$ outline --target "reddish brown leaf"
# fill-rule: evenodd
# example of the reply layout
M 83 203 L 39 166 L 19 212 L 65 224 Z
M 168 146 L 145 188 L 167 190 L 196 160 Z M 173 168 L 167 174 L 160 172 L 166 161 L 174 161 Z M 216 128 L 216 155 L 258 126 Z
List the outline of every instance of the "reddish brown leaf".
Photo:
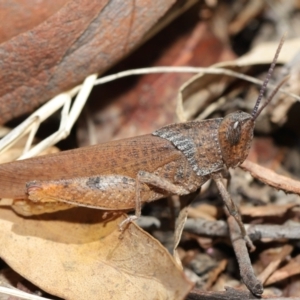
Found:
M 59 93 L 70 88 L 79 83 L 88 75 L 97 72 L 102 72 L 135 47 L 149 28 L 162 16 L 175 0 L 159 1 L 144 1 L 138 0 L 133 2 L 98 0 L 70 0 L 63 7 L 41 24 L 28 31 L 23 33 L 0 45 L 0 64 L 1 68 L 0 81 L 0 104 L 1 114 L 0 123 L 4 123 L 12 118 L 29 111 Z
M 8 40 L 16 35 L 27 31 L 45 20 L 62 7 L 68 0 L 58 0 L 54 1 L 42 0 L 35 0 L 31 1 L 21 0 L 12 0 L 8 1 L 0 1 L 0 18 L 1 22 L 0 31 L 0 43 Z

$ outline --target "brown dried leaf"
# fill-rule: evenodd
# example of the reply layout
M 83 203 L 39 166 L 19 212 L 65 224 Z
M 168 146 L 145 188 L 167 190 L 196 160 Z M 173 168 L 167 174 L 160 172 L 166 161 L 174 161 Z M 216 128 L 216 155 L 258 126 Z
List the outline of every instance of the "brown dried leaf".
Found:
M 258 279 L 264 284 L 269 277 L 278 267 L 283 260 L 293 251 L 293 247 L 290 245 L 285 245 L 280 249 L 278 249 L 278 253 L 275 254 L 271 262 L 269 262 L 269 263 L 258 276 Z
M 0 83 L 0 104 L 1 114 L 0 123 L 3 123 L 19 115 L 30 111 L 40 104 L 61 92 L 66 90 L 81 82 L 87 75 L 104 71 L 135 47 L 149 29 L 166 11 L 175 0 L 159 1 L 146 1 L 138 0 L 133 2 L 98 0 L 68 0 L 66 4 L 40 24 L 26 32 L 18 35 L 0 45 L 0 61 L 1 66 Z
M 216 220 L 219 214 L 219 210 L 216 206 L 204 203 L 202 203 L 198 205 L 193 207 L 189 207 L 188 210 L 188 216 L 191 218 L 201 218 L 207 220 L 213 221 Z
M 100 211 L 81 208 L 76 208 L 66 211 L 25 219 L 18 216 L 10 210 L 2 208 L 0 212 L 0 255 L 15 271 L 49 293 L 67 299 L 182 299 L 191 288 L 191 284 L 185 278 L 183 274 L 177 267 L 173 259 L 164 247 L 156 240 L 133 224 L 121 234 L 117 225 L 122 221 L 123 217 L 114 218 L 107 222 L 103 221 L 103 215 Z
M 42 0 L 27 1 L 19 0 L 10 0 L 8 6 L 6 1 L 0 1 L 0 18 L 1 22 L 0 33 L 0 44 L 19 34 L 27 31 L 45 20 L 61 8 L 68 0 L 58 0 L 54 1 Z
M 177 111 L 181 122 L 182 121 L 190 120 L 196 117 L 199 119 L 205 119 L 221 104 L 226 103 L 226 98 L 223 94 L 224 92 L 235 79 L 226 75 L 210 74 L 201 74 L 195 76 L 181 86 L 178 101 Z M 260 44 L 247 54 L 231 62 L 225 62 L 214 65 L 211 67 L 224 68 L 229 69 L 244 74 L 251 66 L 263 64 L 270 65 L 277 47 L 278 46 L 278 42 Z M 288 62 L 297 52 L 300 46 L 300 39 L 286 40 L 285 42 L 278 59 L 278 64 Z M 201 112 L 200 116 L 197 115 Z
M 240 206 L 240 210 L 241 214 L 245 216 L 245 215 L 253 217 L 264 217 L 277 216 L 281 216 L 291 209 L 298 205 L 295 203 L 291 203 L 284 205 L 280 205 L 270 204 L 262 206 Z
M 294 258 L 286 265 L 278 270 L 272 274 L 266 282 L 266 285 L 270 285 L 274 283 L 288 278 L 294 275 L 300 274 L 300 255 L 299 255 Z

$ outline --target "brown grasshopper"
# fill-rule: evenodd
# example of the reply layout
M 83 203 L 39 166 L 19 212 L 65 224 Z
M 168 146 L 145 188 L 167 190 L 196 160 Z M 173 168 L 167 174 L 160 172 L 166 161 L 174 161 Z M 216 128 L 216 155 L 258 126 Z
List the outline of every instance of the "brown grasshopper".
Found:
M 60 201 L 76 205 L 106 210 L 130 210 L 135 208 L 135 216 L 127 218 L 126 223 L 140 216 L 141 212 L 141 204 L 159 199 L 171 195 L 186 195 L 196 191 L 207 181 L 211 178 L 215 181 L 229 211 L 235 218 L 250 247 L 253 245 L 247 237 L 244 227 L 235 205 L 222 182 L 222 177 L 227 177 L 228 169 L 238 167 L 246 158 L 250 148 L 256 119 L 278 90 L 284 81 L 279 84 L 272 94 L 259 109 L 260 103 L 283 43 L 283 39 L 279 45 L 255 106 L 251 114 L 239 111 L 230 114 L 223 118 L 218 118 L 201 121 L 193 121 L 165 126 L 151 134 L 115 141 L 97 145 L 19 161 L 12 162 L 0 165 L 0 198 L 28 198 L 33 201 L 40 202 L 47 202 Z

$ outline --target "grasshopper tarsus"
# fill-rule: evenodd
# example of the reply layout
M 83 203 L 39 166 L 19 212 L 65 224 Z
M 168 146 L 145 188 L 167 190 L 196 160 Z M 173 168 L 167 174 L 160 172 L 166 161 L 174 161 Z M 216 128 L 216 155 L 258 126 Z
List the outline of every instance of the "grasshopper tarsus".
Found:
M 129 216 L 119 224 L 119 231 L 123 232 L 127 227 L 128 225 L 129 227 L 129 224 L 137 220 L 138 218 L 139 217 L 135 215 L 131 215 Z

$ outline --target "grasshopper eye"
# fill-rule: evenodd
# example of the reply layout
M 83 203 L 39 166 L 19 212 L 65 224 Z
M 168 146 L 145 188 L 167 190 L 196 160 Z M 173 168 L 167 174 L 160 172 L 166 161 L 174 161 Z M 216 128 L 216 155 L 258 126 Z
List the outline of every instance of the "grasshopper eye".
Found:
M 228 128 L 226 136 L 227 136 L 227 140 L 228 140 L 231 146 L 237 145 L 239 141 L 241 136 L 241 129 L 242 125 L 240 121 L 235 121 L 234 123 L 230 124 L 229 128 Z

